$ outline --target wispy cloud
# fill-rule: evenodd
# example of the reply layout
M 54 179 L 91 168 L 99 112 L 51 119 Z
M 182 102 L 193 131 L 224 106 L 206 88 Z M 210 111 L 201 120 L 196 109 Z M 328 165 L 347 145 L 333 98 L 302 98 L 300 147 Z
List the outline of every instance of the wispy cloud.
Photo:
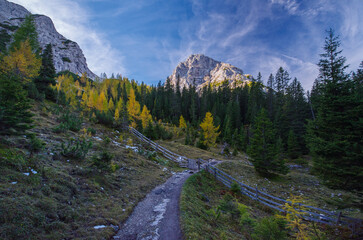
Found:
M 41 14 L 49 16 L 53 21 L 57 31 L 66 37 L 78 43 L 85 54 L 89 68 L 97 74 L 104 72 L 108 73 L 119 72 L 125 74 L 126 70 L 123 64 L 123 58 L 119 51 L 113 48 L 107 38 L 106 34 L 95 30 L 91 25 L 91 13 L 84 5 L 80 5 L 77 1 L 67 0 L 54 0 L 50 1 L 46 0 L 12 0 L 12 1 L 21 5 L 28 9 L 31 12 L 35 14 Z
M 278 4 L 282 6 L 287 10 L 289 14 L 293 15 L 297 13 L 299 9 L 299 3 L 296 2 L 298 1 L 292 0 L 271 0 L 269 1 L 273 4 Z

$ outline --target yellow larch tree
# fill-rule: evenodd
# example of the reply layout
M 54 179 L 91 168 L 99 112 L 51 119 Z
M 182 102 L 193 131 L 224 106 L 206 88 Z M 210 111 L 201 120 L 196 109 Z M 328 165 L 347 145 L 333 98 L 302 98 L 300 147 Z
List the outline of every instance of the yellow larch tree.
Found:
M 7 72 L 9 71 L 14 73 L 20 76 L 25 82 L 29 82 L 33 78 L 38 76 L 41 65 L 41 59 L 37 57 L 35 53 L 33 53 L 30 45 L 28 40 L 24 41 L 26 42 L 21 42 L 19 47 L 3 58 L 3 63 L 0 65 L 2 70 Z
M 132 127 L 136 127 L 136 119 L 138 119 L 140 112 L 140 105 L 138 101 L 136 101 L 135 94 L 134 90 L 131 87 L 130 92 L 130 93 L 128 97 L 127 108 L 127 110 L 131 124 Z
M 116 108 L 114 116 L 115 121 L 117 122 L 119 118 L 119 112 L 118 108 Z
M 108 110 L 112 110 L 111 111 L 113 110 L 115 106 L 114 107 L 114 103 L 111 97 L 108 103 Z
M 105 95 L 103 91 L 102 91 L 99 96 L 97 100 L 96 109 L 100 111 L 104 111 L 107 110 L 103 107 L 105 107 L 104 104 L 105 100 L 107 102 L 106 96 Z
M 203 121 L 200 125 L 201 129 L 202 128 L 204 139 L 203 144 L 207 146 L 208 148 L 210 147 L 214 147 L 216 144 L 216 140 L 220 133 L 219 131 L 218 133 L 219 127 L 220 126 L 215 127 L 214 125 L 213 118 L 212 114 L 209 112 L 207 112 L 205 117 Z
M 145 128 L 147 127 L 150 122 L 152 122 L 152 115 L 151 115 L 149 110 L 147 108 L 145 104 L 143 107 L 143 108 L 142 112 L 140 116 L 142 123 L 142 127 Z
M 187 127 L 186 122 L 183 116 L 181 114 L 179 121 L 179 128 L 184 129 L 188 128 Z

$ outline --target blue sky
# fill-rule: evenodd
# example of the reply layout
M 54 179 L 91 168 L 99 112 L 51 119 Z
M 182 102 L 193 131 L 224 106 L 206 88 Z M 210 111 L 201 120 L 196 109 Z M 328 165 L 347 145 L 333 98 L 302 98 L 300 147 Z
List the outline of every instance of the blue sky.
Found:
M 119 0 L 11 0 L 24 6 L 33 13 L 44 14 L 52 18 L 58 31 L 66 37 L 79 43 L 85 54 L 90 69 L 97 74 L 105 72 L 110 76 L 111 72 L 118 73 L 141 82 L 155 84 L 159 81 L 164 81 L 180 61 L 184 61 L 192 53 L 202 53 L 217 60 L 229 63 L 254 76 L 260 71 L 265 82 L 271 72 L 275 74 L 280 66 L 288 70 L 291 76 L 301 81 L 305 89 L 309 90 L 318 73 L 316 65 L 324 43 L 325 31 L 332 27 L 341 38 L 343 53 L 350 65 L 349 70 L 356 70 L 363 59 L 363 0 L 307 0 L 303 1 L 291 0 Z

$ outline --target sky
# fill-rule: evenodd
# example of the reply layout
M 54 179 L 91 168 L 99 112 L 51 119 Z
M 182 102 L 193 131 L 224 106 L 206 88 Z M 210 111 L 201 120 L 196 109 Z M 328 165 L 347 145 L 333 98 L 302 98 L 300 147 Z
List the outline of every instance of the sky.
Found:
M 58 32 L 79 44 L 85 55 L 89 68 L 98 75 L 104 72 L 109 76 L 114 73 L 152 85 L 165 80 L 173 71 L 179 62 L 186 60 L 189 55 L 200 53 L 219 61 L 229 63 L 254 76 L 260 71 L 264 81 L 281 66 L 301 82 L 305 90 L 309 90 L 318 74 L 319 54 L 323 53 L 324 38 L 328 29 L 332 28 L 341 40 L 341 48 L 349 66 L 348 71 L 355 71 L 363 59 L 363 0 L 357 0 L 178 0 L 9 0 L 25 7 L 34 14 L 43 14 L 51 17 Z

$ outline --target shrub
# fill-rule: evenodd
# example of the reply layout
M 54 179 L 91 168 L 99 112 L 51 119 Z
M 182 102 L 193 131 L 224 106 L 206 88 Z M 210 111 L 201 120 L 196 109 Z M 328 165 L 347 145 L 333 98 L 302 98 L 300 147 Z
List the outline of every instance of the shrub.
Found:
M 93 135 L 97 134 L 96 133 L 96 130 L 93 128 L 89 127 L 87 130 L 87 132 Z
M 74 114 L 70 114 L 68 110 L 67 112 L 62 115 L 59 119 L 60 123 L 60 124 L 52 130 L 57 133 L 63 132 L 67 132 L 65 131 L 70 130 L 76 132 L 80 131 L 82 123 L 82 119 L 78 117 Z
M 99 169 L 111 170 L 112 171 L 116 170 L 116 167 L 115 167 L 111 165 L 111 160 L 113 159 L 114 155 L 106 151 L 104 151 L 98 156 L 93 156 L 92 161 L 92 166 L 94 166 L 98 168 Z
M 95 111 L 95 115 L 98 122 L 98 123 L 102 124 L 106 126 L 111 126 L 109 127 L 113 126 L 114 118 L 113 120 L 113 115 L 110 111 L 106 112 Z
M 233 182 L 231 185 L 231 189 L 230 187 L 231 192 L 234 192 L 232 193 L 237 194 L 241 192 L 241 188 L 239 184 L 237 182 Z
M 31 153 L 36 152 L 43 149 L 45 144 L 43 141 L 38 138 L 37 138 L 35 134 L 29 134 L 27 135 L 30 140 L 29 143 L 29 149 Z
M 286 231 L 284 229 L 284 225 L 282 221 L 274 217 L 265 217 L 258 222 L 255 227 L 254 232 L 252 235 L 252 238 L 258 240 L 280 240 L 287 239 Z
M 92 141 L 85 139 L 86 138 L 76 139 L 73 138 L 68 140 L 67 144 L 62 143 L 61 148 L 61 153 L 63 156 L 77 159 L 81 159 L 85 157 L 90 149 L 92 148 Z

